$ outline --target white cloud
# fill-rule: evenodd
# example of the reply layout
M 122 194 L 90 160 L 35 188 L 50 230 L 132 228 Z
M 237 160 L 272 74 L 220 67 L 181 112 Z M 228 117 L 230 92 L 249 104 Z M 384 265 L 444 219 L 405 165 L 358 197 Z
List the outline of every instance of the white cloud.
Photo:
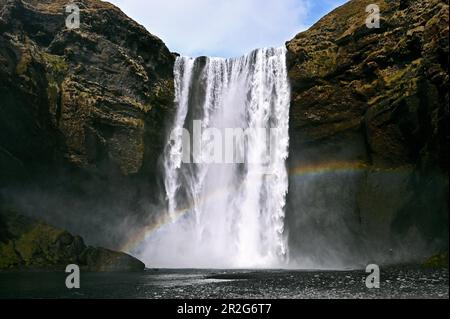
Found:
M 153 34 L 161 38 L 172 51 L 191 56 L 203 55 L 228 57 L 241 55 L 259 47 L 279 46 L 307 27 L 301 21 L 305 21 L 308 11 L 308 0 L 108 0 L 121 8 L 128 15 L 143 25 Z

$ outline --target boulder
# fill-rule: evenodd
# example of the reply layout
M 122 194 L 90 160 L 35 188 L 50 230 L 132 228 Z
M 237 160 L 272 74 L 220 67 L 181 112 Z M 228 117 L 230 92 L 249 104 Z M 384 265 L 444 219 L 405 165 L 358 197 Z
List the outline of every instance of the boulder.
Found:
M 75 236 L 64 230 L 52 226 L 38 220 L 21 215 L 12 210 L 5 208 L 0 208 L 0 228 L 1 232 L 0 245 L 0 270 L 54 270 L 63 271 L 68 264 L 77 264 L 82 270 L 98 272 L 116 272 L 143 271 L 145 266 L 141 261 L 127 254 L 102 248 L 87 247 L 80 236 Z

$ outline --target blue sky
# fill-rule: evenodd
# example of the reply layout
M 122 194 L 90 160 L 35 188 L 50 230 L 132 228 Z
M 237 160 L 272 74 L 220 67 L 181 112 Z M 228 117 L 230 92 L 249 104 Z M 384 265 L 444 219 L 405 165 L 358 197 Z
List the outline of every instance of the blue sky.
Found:
M 197 56 L 202 55 L 228 57 L 239 56 L 259 47 L 280 46 L 300 32 L 306 29 L 328 12 L 348 1 L 346 0 L 108 0 L 118 6 L 129 16 L 146 27 L 149 31 L 163 40 L 171 51 L 190 56 Z

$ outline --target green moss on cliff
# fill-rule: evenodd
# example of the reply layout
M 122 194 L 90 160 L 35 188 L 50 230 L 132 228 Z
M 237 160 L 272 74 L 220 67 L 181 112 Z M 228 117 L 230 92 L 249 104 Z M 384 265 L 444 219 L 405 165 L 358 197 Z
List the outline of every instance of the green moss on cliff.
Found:
M 24 234 L 16 241 L 16 250 L 21 256 L 26 266 L 37 265 L 53 264 L 58 262 L 57 257 L 51 252 L 51 247 L 56 244 L 57 238 L 64 232 L 39 222 L 31 231 Z
M 23 261 L 20 256 L 16 251 L 14 247 L 14 241 L 10 241 L 6 243 L 0 243 L 0 270 L 3 269 L 12 269 L 17 267 L 21 265 Z
M 428 268 L 448 268 L 449 264 L 448 253 L 448 251 L 433 256 L 424 262 L 424 266 Z
M 50 54 L 46 52 L 42 52 L 42 58 L 44 59 L 44 63 L 46 64 L 49 69 L 49 71 L 54 72 L 60 74 L 65 74 L 68 70 L 69 69 L 69 65 L 63 56 L 61 56 Z

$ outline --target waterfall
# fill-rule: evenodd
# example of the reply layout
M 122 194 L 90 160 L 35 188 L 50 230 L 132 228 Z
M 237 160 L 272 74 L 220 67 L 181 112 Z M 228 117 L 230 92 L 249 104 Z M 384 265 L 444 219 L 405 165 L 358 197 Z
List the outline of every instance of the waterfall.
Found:
M 174 66 L 176 114 L 171 132 L 179 132 L 169 139 L 164 152 L 165 187 L 169 222 L 148 236 L 140 254 L 148 265 L 158 267 L 206 267 L 219 268 L 274 267 L 281 266 L 287 257 L 287 247 L 284 231 L 284 210 L 288 184 L 286 164 L 289 140 L 288 134 L 290 90 L 287 74 L 285 48 L 257 49 L 244 57 L 230 59 L 202 57 L 198 58 L 178 57 Z M 222 149 L 216 149 L 217 141 L 237 129 L 247 130 L 245 137 L 235 135 L 231 144 L 222 143 Z M 197 159 L 203 159 L 205 155 L 214 154 L 224 161 L 205 162 Z M 209 134 L 201 134 L 198 142 L 193 134 L 199 130 Z M 231 149 L 235 152 L 227 158 L 225 152 Z M 199 150 L 195 143 L 200 144 L 200 156 L 195 157 Z M 191 135 L 181 135 L 182 128 Z

